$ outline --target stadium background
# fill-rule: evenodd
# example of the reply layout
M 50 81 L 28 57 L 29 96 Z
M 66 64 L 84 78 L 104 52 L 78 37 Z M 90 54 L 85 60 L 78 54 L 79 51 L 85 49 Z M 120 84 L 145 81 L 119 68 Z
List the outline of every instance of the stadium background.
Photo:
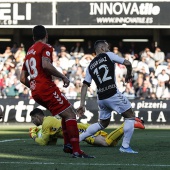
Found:
M 23 44 L 26 51 L 33 42 L 31 28 L 36 25 L 39 24 L 45 25 L 48 30 L 49 40 L 49 44 L 54 44 L 56 40 L 61 40 L 60 43 L 64 44 L 69 50 L 75 42 L 82 41 L 81 43 L 85 45 L 89 40 L 93 42 L 98 39 L 105 39 L 113 46 L 118 46 L 119 42 L 123 42 L 124 46 L 130 49 L 132 42 L 135 43 L 135 47 L 137 54 L 146 47 L 152 48 L 153 47 L 160 46 L 162 51 L 164 51 L 166 59 L 169 59 L 170 29 L 170 16 L 168 15 L 169 11 L 170 1 L 144 1 L 95 1 L 72 1 L 62 0 L 54 1 L 46 0 L 36 1 L 28 0 L 24 2 L 22 0 L 14 1 L 6 0 L 1 0 L 0 5 L 0 53 L 4 53 L 7 46 L 12 46 L 15 41 L 18 44 Z M 170 125 L 169 110 L 169 100 L 130 100 L 133 104 L 136 115 L 144 118 L 146 124 L 151 125 Z M 38 105 L 31 99 L 1 98 L 0 101 L 0 105 L 4 112 L 5 116 L 1 122 L 5 123 L 10 122 L 22 123 L 25 122 L 30 122 L 29 111 Z M 91 113 L 87 113 L 86 117 L 82 121 L 90 123 L 97 121 L 97 112 L 96 98 L 94 97 L 87 100 L 87 110 Z M 123 120 L 115 113 L 113 113 L 111 124 L 115 123 L 120 124 Z M 76 108 L 78 99 L 72 100 L 71 101 Z M 100 23 L 98 20 L 100 17 Z

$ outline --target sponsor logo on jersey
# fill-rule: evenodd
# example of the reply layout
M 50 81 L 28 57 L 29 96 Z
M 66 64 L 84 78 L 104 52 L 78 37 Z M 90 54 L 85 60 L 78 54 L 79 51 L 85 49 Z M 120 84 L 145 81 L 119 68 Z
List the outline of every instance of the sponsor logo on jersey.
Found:
M 102 88 L 100 88 L 98 89 L 98 93 L 101 93 L 111 89 L 116 88 L 116 85 L 114 84 L 106 86 Z
M 27 54 L 27 55 L 31 54 L 35 55 L 36 53 L 37 52 L 33 50 L 35 49 L 32 49 L 28 51 Z

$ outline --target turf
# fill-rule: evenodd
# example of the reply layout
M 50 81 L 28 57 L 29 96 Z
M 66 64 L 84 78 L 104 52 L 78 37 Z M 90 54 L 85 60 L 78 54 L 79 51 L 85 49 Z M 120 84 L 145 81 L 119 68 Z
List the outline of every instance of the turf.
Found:
M 116 147 L 96 147 L 89 145 L 85 143 L 81 143 L 81 149 L 90 154 L 97 157 L 94 159 L 81 159 L 71 158 L 71 155 L 63 153 L 62 148 L 62 139 L 59 139 L 56 146 L 39 146 L 35 144 L 33 140 L 29 138 L 28 131 L 28 127 L 14 127 L 2 126 L 0 132 L 0 170 L 13 170 L 17 169 L 28 170 L 101 170 L 99 169 L 108 170 L 143 170 L 147 169 L 152 170 L 157 170 L 170 169 L 170 139 L 169 130 L 155 130 L 151 129 L 141 130 L 135 129 L 135 131 L 131 143 L 132 149 L 139 151 L 139 154 L 127 154 L 119 152 L 119 148 L 121 144 L 121 140 Z M 108 133 L 109 132 L 114 129 L 107 129 Z

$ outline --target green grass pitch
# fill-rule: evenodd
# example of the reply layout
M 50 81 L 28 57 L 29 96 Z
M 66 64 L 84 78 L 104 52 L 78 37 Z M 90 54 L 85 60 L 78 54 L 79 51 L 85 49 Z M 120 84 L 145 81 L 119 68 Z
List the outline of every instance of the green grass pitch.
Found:
M 33 140 L 29 138 L 28 131 L 29 127 L 17 126 L 10 127 L 7 125 L 3 125 L 5 126 L 0 126 L 0 170 L 62 170 L 146 170 L 144 169 L 153 170 L 170 170 L 170 131 L 161 129 L 144 129 L 146 130 L 135 129 L 133 137 L 131 141 L 131 145 L 133 149 L 140 152 L 137 154 L 127 154 L 118 152 L 121 145 L 121 140 L 116 147 L 95 147 L 82 142 L 80 148 L 89 154 L 96 156 L 96 159 L 81 159 L 71 158 L 71 154 L 65 154 L 62 150 L 62 139 L 59 139 L 56 146 L 38 146 Z M 109 132 L 114 129 L 107 129 L 107 132 Z

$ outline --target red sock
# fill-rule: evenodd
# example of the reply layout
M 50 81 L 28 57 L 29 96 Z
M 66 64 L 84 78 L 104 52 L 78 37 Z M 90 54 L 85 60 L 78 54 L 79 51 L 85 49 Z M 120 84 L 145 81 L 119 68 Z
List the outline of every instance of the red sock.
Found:
M 63 117 L 62 119 L 62 123 L 61 121 L 62 125 L 62 128 L 64 141 L 64 145 L 70 143 L 69 137 L 67 132 L 65 119 Z
M 73 153 L 76 152 L 81 153 L 82 151 L 80 150 L 79 141 L 79 134 L 77 126 L 77 121 L 74 119 L 70 119 L 66 121 L 67 131 L 68 134 L 70 139 L 70 142 L 73 148 Z

